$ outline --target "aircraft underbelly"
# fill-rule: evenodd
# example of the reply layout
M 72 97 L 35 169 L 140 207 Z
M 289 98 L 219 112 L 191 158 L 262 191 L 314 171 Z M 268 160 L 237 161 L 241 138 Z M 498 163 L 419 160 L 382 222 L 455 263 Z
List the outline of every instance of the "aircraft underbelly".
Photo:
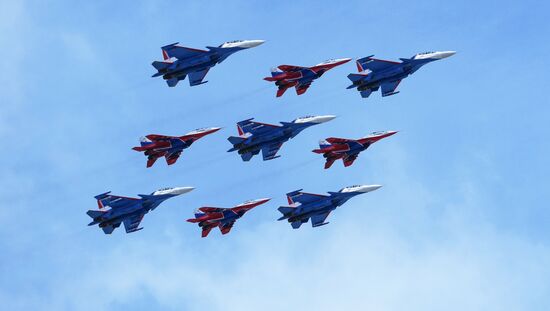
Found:
M 142 213 L 147 214 L 148 210 L 141 208 L 133 208 L 126 211 L 122 211 L 121 213 L 118 213 L 112 217 L 101 223 L 108 225 L 119 223 L 123 221 L 123 220 Z
M 201 63 L 187 66 L 184 66 L 173 71 L 167 73 L 163 76 L 165 80 L 166 79 L 176 78 L 188 75 L 190 73 L 204 70 L 212 67 L 217 63 L 210 61 L 209 61 Z
M 245 153 L 254 150 L 258 150 L 264 147 L 264 146 L 276 143 L 283 143 L 289 140 L 285 135 L 277 134 L 270 134 L 270 135 L 263 137 L 256 137 L 256 139 L 253 139 L 250 143 L 245 146 L 241 147 L 241 152 Z

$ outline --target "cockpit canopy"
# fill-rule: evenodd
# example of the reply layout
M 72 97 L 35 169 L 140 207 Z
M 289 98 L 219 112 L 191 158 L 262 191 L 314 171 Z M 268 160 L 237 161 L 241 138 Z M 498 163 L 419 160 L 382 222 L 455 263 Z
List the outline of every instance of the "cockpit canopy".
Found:
M 158 190 L 151 193 L 151 195 L 154 195 L 160 192 L 164 192 L 175 188 L 171 187 L 166 187 L 164 188 L 158 189 Z
M 301 121 L 313 118 L 316 116 L 311 115 L 299 117 L 293 120 L 293 122 L 297 123 L 295 122 L 297 121 Z
M 242 42 L 245 40 L 232 40 L 234 41 L 229 41 L 222 44 L 217 47 L 221 47 L 219 48 L 223 47 L 224 47 L 224 46 L 233 44 Z
M 341 191 L 338 192 L 349 192 L 351 190 L 362 187 L 362 185 L 353 185 L 351 186 L 345 187 L 339 190 Z

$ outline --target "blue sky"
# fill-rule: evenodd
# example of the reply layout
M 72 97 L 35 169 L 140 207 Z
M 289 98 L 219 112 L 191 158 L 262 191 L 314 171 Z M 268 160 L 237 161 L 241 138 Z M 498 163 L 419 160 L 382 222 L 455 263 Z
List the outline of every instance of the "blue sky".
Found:
M 118 1 L 19 1 L 0 1 L 0 132 L 4 148 L 0 170 L 0 304 L 7 310 L 283 310 L 338 310 L 352 308 L 369 310 L 548 310 L 550 292 L 550 212 L 548 208 L 549 111 L 547 70 L 549 50 L 548 4 L 538 1 L 453 1 L 347 1 L 345 5 L 324 1 Z M 305 95 L 298 97 L 291 92 L 276 100 L 274 86 L 262 80 L 272 66 L 283 64 L 312 65 L 328 58 L 368 56 L 395 59 L 428 50 L 457 50 L 456 56 L 426 66 L 400 85 L 401 94 L 381 99 L 379 92 L 363 101 L 355 91 L 347 90 L 347 74 L 356 70 L 352 63 L 334 69 L 315 82 Z M 160 46 L 177 41 L 198 48 L 236 39 L 266 39 L 265 45 L 236 54 L 209 72 L 207 85 L 190 88 L 186 82 L 169 89 L 162 80 L 149 78 L 155 72 L 149 63 L 161 58 Z M 89 226 L 85 211 L 95 207 L 94 195 L 110 190 L 121 195 L 148 193 L 165 186 L 195 186 L 196 191 L 168 201 L 143 220 L 144 231 L 129 235 L 118 229 L 111 237 Z M 308 129 L 283 147 L 279 160 L 242 162 L 235 153 L 226 153 L 228 136 L 236 134 L 235 122 L 252 117 L 264 122 L 288 121 L 308 114 L 336 114 L 337 120 Z M 361 183 L 385 185 L 380 190 L 354 199 L 331 215 L 329 226 L 292 230 L 288 224 L 274 221 L 279 217 L 276 207 L 285 203 L 285 193 L 300 188 L 319 193 Z M 203 126 L 224 126 L 223 130 L 207 137 L 186 151 L 176 165 L 168 167 L 162 162 L 146 170 L 144 156 L 131 150 L 141 135 L 152 133 L 178 135 Z M 323 159 L 309 151 L 327 136 L 359 137 L 376 130 L 400 130 L 398 134 L 373 146 L 349 169 L 338 163 L 323 171 Z M 272 201 L 251 211 L 226 237 L 215 232 L 201 240 L 198 227 L 185 222 L 197 206 L 230 206 L 259 197 L 273 197 Z

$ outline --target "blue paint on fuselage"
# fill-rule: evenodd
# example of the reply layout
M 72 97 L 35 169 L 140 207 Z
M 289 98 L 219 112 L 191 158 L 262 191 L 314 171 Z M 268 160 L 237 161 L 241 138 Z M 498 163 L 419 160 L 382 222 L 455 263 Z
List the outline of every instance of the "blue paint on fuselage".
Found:
M 251 152 L 257 152 L 266 146 L 278 143 L 284 143 L 298 135 L 303 130 L 318 123 L 290 123 L 282 122 L 282 126 L 274 127 L 271 129 L 257 134 L 253 134 L 241 143 L 235 145 L 230 151 L 238 150 L 239 154 Z
M 246 211 L 242 211 L 238 213 L 237 213 L 230 209 L 228 209 L 223 211 L 223 219 L 220 220 L 220 223 L 223 224 L 230 223 L 240 218 L 244 215 Z
M 209 50 L 197 56 L 194 56 L 182 59 L 177 59 L 171 66 L 166 69 L 166 72 L 158 71 L 163 74 L 163 79 L 167 80 L 175 78 L 183 78 L 190 73 L 195 72 L 202 71 L 213 67 L 227 58 L 227 57 L 236 52 L 245 49 L 240 47 L 228 48 L 215 48 L 209 47 Z
M 130 218 L 137 215 L 146 214 L 150 211 L 158 207 L 161 203 L 170 198 L 171 198 L 177 195 L 171 195 L 140 195 L 141 199 L 137 199 L 133 200 L 128 204 L 124 206 L 113 208 L 102 214 L 98 220 L 88 224 L 91 225 L 99 223 L 100 227 L 104 227 L 112 225 L 118 224 L 126 219 Z
M 402 80 L 415 72 L 426 64 L 436 60 L 437 59 L 419 59 L 421 60 L 408 59 L 387 68 L 380 70 L 373 71 L 359 80 L 352 82 L 354 83 L 347 88 L 356 88 L 360 91 L 370 90 L 377 91 L 381 84 L 392 83 Z
M 325 214 L 334 210 L 348 201 L 348 200 L 357 195 L 362 194 L 362 192 L 351 192 L 347 193 L 335 192 L 329 192 L 330 195 L 315 201 L 301 204 L 293 210 L 291 215 L 282 217 L 278 220 L 286 219 L 290 222 L 296 222 L 300 221 L 305 222 L 310 218 L 316 215 L 321 215 Z
M 302 85 L 306 85 L 311 83 L 312 81 L 321 77 L 325 70 L 320 70 L 316 72 L 310 69 L 306 68 L 298 71 L 302 74 L 299 78 L 295 79 L 290 79 L 287 81 L 294 81 L 298 82 L 298 84 Z M 285 84 L 287 83 L 281 81 L 277 81 L 275 85 Z

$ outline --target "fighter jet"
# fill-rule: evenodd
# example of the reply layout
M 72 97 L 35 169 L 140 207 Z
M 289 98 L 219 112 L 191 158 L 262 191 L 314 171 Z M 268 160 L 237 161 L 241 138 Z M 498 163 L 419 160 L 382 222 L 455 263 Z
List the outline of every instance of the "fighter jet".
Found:
M 281 126 L 251 121 L 254 119 L 245 120 L 237 123 L 239 137 L 232 136 L 227 139 L 234 146 L 227 152 L 238 151 L 244 161 L 249 161 L 255 155 L 262 151 L 263 161 L 279 158 L 276 155 L 283 143 L 296 136 L 303 130 L 313 125 L 324 123 L 336 118 L 330 114 L 325 116 L 307 116 L 298 118 L 290 122 L 281 122 Z
M 170 198 L 192 191 L 194 187 L 178 187 L 174 188 L 164 188 L 147 195 L 142 194 L 138 195 L 141 198 L 132 198 L 112 195 L 108 192 L 95 196 L 98 204 L 99 210 L 88 210 L 86 214 L 94 220 L 87 225 L 90 226 L 98 224 L 105 234 L 110 234 L 123 223 L 127 233 L 135 232 L 144 229 L 139 226 L 145 214 L 153 210 L 164 201 Z
M 197 140 L 205 136 L 214 133 L 222 128 L 213 127 L 211 128 L 203 128 L 192 131 L 182 136 L 170 136 L 151 134 L 141 138 L 141 146 L 132 148 L 133 150 L 144 153 L 148 158 L 146 167 L 148 168 L 152 166 L 157 159 L 164 156 L 168 165 L 172 165 L 177 161 L 183 150 L 188 148 Z
M 301 192 L 302 189 L 288 193 L 287 197 L 289 205 L 279 207 L 278 210 L 284 215 L 277 220 L 287 220 L 294 229 L 298 229 L 303 223 L 307 223 L 310 217 L 312 221 L 312 227 L 318 227 L 329 223 L 325 221 L 331 212 L 351 198 L 357 195 L 373 191 L 378 189 L 383 186 L 377 185 L 356 185 L 354 186 L 346 187 L 337 192 L 328 192 L 330 195 L 324 195 Z
M 378 132 L 374 132 L 367 136 L 356 140 L 350 139 L 330 137 L 319 142 L 320 148 L 311 151 L 315 153 L 322 154 L 326 158 L 326 162 L 324 168 L 327 169 L 331 167 L 334 162 L 339 159 L 342 159 L 345 167 L 351 166 L 360 153 L 368 148 L 372 144 L 384 138 L 394 135 L 398 131 L 380 131 Z
M 198 223 L 198 226 L 202 228 L 202 237 L 207 237 L 212 228 L 218 227 L 223 235 L 229 233 L 237 219 L 241 218 L 248 211 L 257 206 L 265 203 L 271 199 L 265 198 L 261 199 L 247 201 L 232 208 L 202 207 L 195 211 L 195 218 L 188 219 L 187 221 L 193 223 Z
M 373 91 L 377 91 L 381 87 L 382 97 L 393 95 L 399 93 L 395 91 L 402 79 L 407 77 L 415 72 L 427 63 L 449 57 L 457 53 L 453 51 L 446 51 L 442 52 L 428 52 L 417 54 L 410 59 L 404 58 L 400 58 L 401 62 L 397 62 L 385 60 L 376 59 L 370 56 L 356 60 L 359 73 L 355 74 L 349 74 L 348 77 L 353 84 L 347 87 L 348 89 L 357 88 L 363 98 L 367 98 Z
M 271 70 L 271 76 L 263 79 L 267 81 L 274 82 L 278 87 L 276 97 L 282 96 L 287 89 L 291 87 L 295 87 L 297 95 L 301 95 L 306 92 L 309 87 L 314 80 L 322 76 L 327 71 L 337 66 L 344 64 L 351 60 L 350 58 L 344 58 L 342 59 L 333 59 L 325 61 L 312 67 L 305 67 L 289 65 L 281 65 Z
M 197 49 L 180 46 L 179 42 L 161 47 L 164 61 L 155 61 L 151 64 L 159 71 L 151 77 L 163 76 L 169 87 L 175 87 L 180 80 L 184 80 L 188 74 L 190 86 L 194 86 L 206 83 L 208 81 L 203 81 L 210 68 L 224 61 L 227 57 L 236 52 L 245 49 L 255 47 L 265 42 L 264 40 L 237 40 L 224 43 L 217 47 L 206 46 L 208 50 Z

